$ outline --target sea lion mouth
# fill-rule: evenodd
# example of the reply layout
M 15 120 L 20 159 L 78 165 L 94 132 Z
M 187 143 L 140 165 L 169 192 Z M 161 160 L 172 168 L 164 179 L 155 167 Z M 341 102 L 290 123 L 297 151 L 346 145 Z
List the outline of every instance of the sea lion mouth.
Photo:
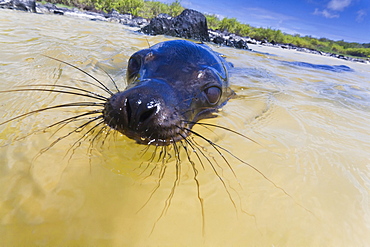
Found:
M 135 131 L 131 132 L 127 130 L 124 134 L 132 139 L 133 139 L 139 144 L 151 145 L 160 146 L 167 146 L 187 138 L 190 134 L 192 132 L 189 132 L 189 127 L 185 126 L 181 127 L 177 125 L 173 127 L 166 130 L 167 129 L 162 129 L 160 132 L 152 133 L 148 136 L 139 136 L 137 132 Z

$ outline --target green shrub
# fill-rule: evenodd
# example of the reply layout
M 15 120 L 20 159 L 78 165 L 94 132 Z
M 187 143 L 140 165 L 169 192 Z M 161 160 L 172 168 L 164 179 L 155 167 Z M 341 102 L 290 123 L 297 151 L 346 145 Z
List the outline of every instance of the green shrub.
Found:
M 370 58 L 370 48 L 349 48 L 345 50 L 346 54 L 351 56 L 362 57 L 366 57 Z
M 205 16 L 207 20 L 207 22 L 208 28 L 213 29 L 214 29 L 214 30 L 219 28 L 220 22 L 219 18 L 215 15 L 205 15 Z
M 170 4 L 166 4 L 156 1 L 144 1 L 142 7 L 139 11 L 139 16 L 150 19 L 155 17 L 162 13 L 168 14 L 169 15 L 173 17 L 177 16 L 185 9 L 181 6 L 180 1 L 176 0 Z
M 175 1 L 170 4 L 169 5 L 169 11 L 168 13 L 169 15 L 174 17 L 179 15 L 185 8 L 181 6 L 181 4 L 179 0 L 177 0 Z
M 94 5 L 96 9 L 102 10 L 106 12 L 110 12 L 113 8 L 114 9 L 121 13 L 130 13 L 135 16 L 139 15 L 139 11 L 144 7 L 144 0 L 93 0 Z

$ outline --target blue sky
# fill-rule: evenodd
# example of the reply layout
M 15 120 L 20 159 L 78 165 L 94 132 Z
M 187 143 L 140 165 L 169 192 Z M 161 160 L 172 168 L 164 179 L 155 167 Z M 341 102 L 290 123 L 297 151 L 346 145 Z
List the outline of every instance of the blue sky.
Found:
M 185 7 L 194 9 L 204 13 L 216 14 L 220 17 L 236 18 L 241 22 L 256 27 L 279 29 L 286 33 L 292 34 L 309 35 L 318 38 L 323 37 L 335 40 L 344 40 L 349 42 L 370 43 L 370 0 L 271 0 L 182 0 L 181 5 Z M 163 2 L 169 3 L 175 0 L 160 0 Z

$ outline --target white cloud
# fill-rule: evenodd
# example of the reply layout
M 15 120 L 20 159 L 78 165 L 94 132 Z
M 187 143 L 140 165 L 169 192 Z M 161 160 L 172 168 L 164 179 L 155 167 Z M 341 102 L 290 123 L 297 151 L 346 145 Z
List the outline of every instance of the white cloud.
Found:
M 260 19 L 271 20 L 282 21 L 295 19 L 294 17 L 282 14 L 265 9 L 256 7 L 255 8 L 251 8 L 245 7 L 247 8 L 243 8 L 244 14 L 247 13 L 255 18 Z
M 323 16 L 327 18 L 338 18 L 339 16 L 340 15 L 330 13 L 329 11 L 325 9 L 321 11 L 320 10 L 316 8 L 313 14 L 315 15 L 319 15 Z
M 327 8 L 328 8 L 335 11 L 343 11 L 344 9 L 345 8 L 349 6 L 350 5 L 352 0 L 332 0 L 328 3 Z
M 356 21 L 360 23 L 361 22 L 365 19 L 364 18 L 367 14 L 368 13 L 364 10 L 359 10 L 357 13 Z
M 338 12 L 343 10 L 350 5 L 353 0 L 329 0 L 331 1 L 327 4 L 327 8 L 321 11 L 319 9 L 315 9 L 315 10 L 313 14 L 322 16 L 326 18 L 339 18 L 339 16 Z M 358 13 L 358 18 L 360 19 L 364 16 Z

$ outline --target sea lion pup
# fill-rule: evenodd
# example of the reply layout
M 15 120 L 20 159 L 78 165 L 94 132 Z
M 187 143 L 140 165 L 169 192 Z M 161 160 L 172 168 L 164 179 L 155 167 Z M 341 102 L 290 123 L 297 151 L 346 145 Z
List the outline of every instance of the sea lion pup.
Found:
M 229 128 L 209 123 L 197 123 L 202 119 L 209 118 L 229 100 L 235 94 L 233 90 L 229 88 L 228 71 L 230 64 L 223 59 L 221 55 L 213 51 L 208 46 L 183 40 L 176 40 L 163 42 L 135 53 L 129 59 L 127 71 L 127 86 L 124 91 L 120 91 L 110 75 L 106 73 L 115 86 L 116 92 L 112 92 L 109 88 L 92 75 L 77 66 L 55 58 L 50 58 L 72 67 L 88 76 L 94 81 L 78 80 L 102 91 L 104 95 L 84 89 L 78 86 L 72 86 L 61 84 L 38 84 L 24 85 L 11 90 L 0 91 L 0 93 L 23 92 L 47 92 L 59 94 L 72 95 L 74 100 L 78 97 L 87 100 L 69 102 L 48 106 L 27 112 L 4 121 L 0 122 L 0 126 L 44 111 L 64 109 L 76 109 L 80 112 L 25 135 L 12 140 L 19 141 L 37 132 L 43 132 L 57 126 L 54 135 L 69 124 L 77 125 L 73 130 L 59 136 L 50 145 L 39 152 L 38 156 L 45 152 L 62 140 L 78 132 L 80 136 L 71 146 L 67 152 L 72 151 L 72 155 L 82 142 L 88 139 L 91 143 L 89 149 L 91 150 L 94 142 L 103 134 L 106 138 L 112 129 L 117 131 L 141 144 L 155 147 L 149 163 L 153 162 L 156 155 L 157 146 L 161 146 L 162 151 L 158 154 L 158 161 L 163 160 L 158 174 L 161 181 L 166 170 L 163 165 L 167 160 L 165 156 L 173 157 L 167 153 L 167 146 L 172 147 L 176 155 L 176 178 L 161 215 L 168 208 L 180 176 L 180 165 L 179 150 L 183 148 L 194 172 L 194 179 L 197 185 L 198 197 L 203 211 L 203 200 L 200 195 L 200 184 L 197 177 L 198 172 L 188 150 L 193 151 L 204 170 L 204 163 L 208 163 L 221 182 L 236 209 L 236 205 L 221 174 L 222 170 L 214 159 L 208 157 L 202 146 L 195 141 L 187 137 L 191 134 L 209 144 L 220 156 L 222 160 L 236 177 L 234 170 L 224 154 L 226 154 L 255 171 L 275 187 L 294 200 L 285 190 L 276 184 L 255 167 L 235 155 L 230 151 L 191 129 L 196 123 L 206 127 L 215 127 L 237 135 L 247 140 L 254 141 L 246 136 Z M 152 195 L 159 188 L 160 182 L 153 191 Z M 298 203 L 296 204 L 311 212 Z
M 103 115 L 104 120 L 107 125 L 139 143 L 165 146 L 186 138 L 191 132 L 191 128 L 198 120 L 210 117 L 212 113 L 225 104 L 234 93 L 229 87 L 228 76 L 228 63 L 218 54 L 214 52 L 207 46 L 183 40 L 161 42 L 147 49 L 141 50 L 135 53 L 130 57 L 126 74 L 128 85 L 123 92 L 118 92 L 111 96 L 104 106 Z

